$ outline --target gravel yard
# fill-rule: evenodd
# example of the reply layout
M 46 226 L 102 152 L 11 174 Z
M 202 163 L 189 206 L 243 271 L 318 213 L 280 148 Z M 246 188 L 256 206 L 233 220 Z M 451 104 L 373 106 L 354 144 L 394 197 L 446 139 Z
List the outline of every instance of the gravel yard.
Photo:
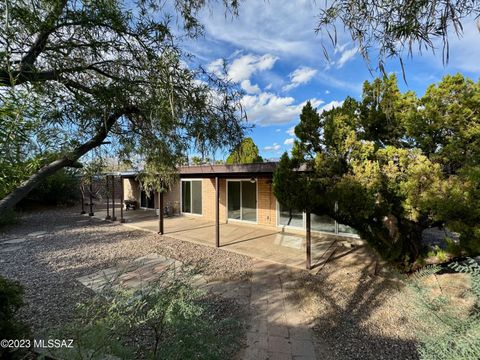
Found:
M 59 209 L 25 213 L 21 223 L 4 230 L 0 235 L 0 274 L 8 278 L 18 280 L 25 286 L 25 306 L 21 314 L 38 336 L 73 319 L 75 304 L 87 300 L 93 293 L 75 279 L 115 265 L 117 262 L 131 260 L 148 254 L 155 253 L 187 263 L 202 267 L 206 278 L 220 284 L 225 280 L 232 280 L 230 287 L 234 294 L 248 283 L 254 284 L 254 279 L 258 272 L 256 261 L 248 257 L 226 251 L 162 237 L 154 233 L 137 230 L 115 223 L 110 223 L 80 215 L 77 209 Z M 315 335 L 315 350 L 318 359 L 418 359 L 413 329 L 419 325 L 412 314 L 412 299 L 400 282 L 389 276 L 373 254 L 364 247 L 340 248 L 316 276 L 303 271 L 289 269 L 276 264 L 269 265 L 278 275 L 286 304 L 300 310 L 305 321 L 312 325 Z M 460 298 L 462 291 L 459 287 L 459 274 L 445 274 L 435 279 L 447 293 L 450 285 Z
M 109 223 L 80 215 L 76 208 L 39 211 L 24 214 L 21 223 L 6 229 L 0 235 L 0 275 L 17 280 L 24 284 L 26 305 L 22 312 L 22 316 L 32 327 L 34 333 L 41 334 L 56 326 L 72 320 L 76 303 L 87 300 L 93 293 L 75 279 L 114 265 L 120 261 L 130 260 L 153 252 L 188 263 L 192 262 L 202 267 L 207 277 L 220 279 L 227 278 L 241 279 L 248 277 L 251 269 L 251 259 L 245 256 L 181 241 L 161 237 L 153 233 L 135 230 L 122 226 L 117 223 Z

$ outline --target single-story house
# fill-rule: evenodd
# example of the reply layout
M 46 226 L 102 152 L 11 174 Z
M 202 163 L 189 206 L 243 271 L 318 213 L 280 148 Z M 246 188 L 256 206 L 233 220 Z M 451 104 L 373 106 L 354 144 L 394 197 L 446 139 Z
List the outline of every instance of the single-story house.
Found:
M 163 193 L 163 199 L 154 191 L 142 188 L 135 172 L 123 172 L 118 174 L 123 180 L 123 192 L 124 200 L 135 200 L 141 209 L 156 209 L 158 214 L 159 203 L 163 200 L 164 213 L 169 214 L 182 214 L 202 217 L 207 220 L 216 221 L 218 205 L 218 223 L 240 222 L 255 225 L 267 226 L 286 229 L 293 231 L 297 230 L 304 231 L 307 225 L 306 214 L 302 212 L 292 212 L 282 207 L 275 197 L 272 190 L 272 176 L 277 165 L 276 161 L 260 163 L 236 165 L 213 165 L 185 166 L 179 167 L 179 181 L 171 187 L 168 192 Z M 329 217 L 311 214 L 311 231 L 335 234 L 339 236 L 357 236 L 352 228 L 338 223 Z

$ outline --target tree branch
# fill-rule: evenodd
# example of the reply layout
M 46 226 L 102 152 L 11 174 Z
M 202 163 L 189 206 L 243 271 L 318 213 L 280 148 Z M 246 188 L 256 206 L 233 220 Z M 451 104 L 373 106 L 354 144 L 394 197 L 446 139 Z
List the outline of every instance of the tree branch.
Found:
M 8 210 L 12 208 L 25 197 L 42 181 L 59 170 L 65 167 L 76 167 L 78 164 L 78 159 L 93 149 L 101 145 L 118 119 L 124 115 L 128 116 L 138 112 L 138 108 L 131 106 L 126 107 L 111 114 L 105 120 L 98 124 L 97 133 L 89 140 L 79 146 L 60 158 L 44 166 L 4 198 L 0 200 L 0 217 L 3 217 Z
M 45 21 L 41 27 L 40 32 L 37 36 L 34 42 L 28 51 L 22 59 L 20 69 L 30 69 L 34 67 L 34 64 L 39 55 L 41 54 L 47 44 L 48 38 L 55 29 L 54 23 L 61 15 L 67 3 L 67 0 L 61 0 L 54 9 L 47 17 Z

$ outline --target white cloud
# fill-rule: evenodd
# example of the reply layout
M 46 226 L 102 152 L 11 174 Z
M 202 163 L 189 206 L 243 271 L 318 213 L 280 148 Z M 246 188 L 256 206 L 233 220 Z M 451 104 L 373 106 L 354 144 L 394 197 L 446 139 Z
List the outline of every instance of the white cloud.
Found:
M 342 49 L 340 58 L 337 62 L 336 60 L 336 66 L 338 69 L 343 67 L 345 64 L 354 58 L 358 51 L 359 50 L 355 47 L 347 50 L 342 51 L 344 50 Z
M 299 86 L 300 85 L 308 83 L 316 74 L 318 70 L 308 67 L 303 66 L 305 67 L 300 67 L 296 69 L 296 70 L 289 74 L 290 80 L 291 82 L 287 85 L 283 87 L 283 91 L 288 91 Z
M 242 104 L 250 121 L 261 125 L 280 124 L 289 122 L 297 119 L 306 101 L 295 105 L 295 99 L 292 97 L 281 97 L 268 92 L 264 92 L 257 95 L 247 95 L 243 97 Z M 323 101 L 318 99 L 310 99 L 312 106 L 317 107 L 323 103 Z
M 295 125 L 291 127 L 285 132 L 291 136 L 294 136 L 295 134 L 295 126 L 297 125 Z
M 326 104 L 320 108 L 319 107 L 318 111 L 320 114 L 324 111 L 328 111 L 334 108 L 339 107 L 343 105 L 343 101 L 340 101 L 334 100 Z
M 325 94 L 328 94 L 326 95 L 330 94 L 330 91 L 329 90 L 325 90 Z
M 278 128 L 274 131 L 279 132 L 282 130 Z
M 251 54 L 247 54 L 235 59 L 228 67 L 228 74 L 231 80 L 237 82 L 248 79 L 256 72 L 270 70 L 278 59 L 278 57 L 267 54 L 260 56 Z
M 287 138 L 284 142 L 285 145 L 293 145 L 295 140 L 294 138 Z
M 213 61 L 207 65 L 207 69 L 208 71 L 217 75 L 221 75 L 223 67 L 224 61 L 224 60 L 220 58 Z
M 275 0 L 275 2 L 255 1 L 245 1 L 241 3 L 238 17 L 226 17 L 217 15 L 224 12 L 223 2 L 217 2 L 203 11 L 201 21 L 205 26 L 207 35 L 217 40 L 228 42 L 234 46 L 258 53 L 271 53 L 282 55 L 300 56 L 305 58 L 316 59 L 321 55 L 321 48 L 318 44 L 318 39 L 314 32 L 318 8 L 311 0 Z M 292 14 L 295 14 L 295 21 L 292 21 Z
M 249 94 L 257 94 L 261 92 L 261 91 L 258 85 L 255 84 L 251 84 L 250 80 L 246 79 L 241 82 L 241 87 Z
M 266 151 L 276 151 L 280 150 L 281 146 L 276 143 L 272 143 L 274 144 L 270 146 L 265 146 L 264 149 Z

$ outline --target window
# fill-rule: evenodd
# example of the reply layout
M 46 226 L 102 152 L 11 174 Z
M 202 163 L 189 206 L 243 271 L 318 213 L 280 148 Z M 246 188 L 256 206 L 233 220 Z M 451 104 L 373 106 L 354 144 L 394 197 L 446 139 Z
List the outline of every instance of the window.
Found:
M 281 226 L 288 226 L 302 228 L 304 227 L 303 218 L 303 212 L 301 212 L 297 210 L 291 210 L 291 211 L 281 204 L 279 204 L 279 216 L 278 225 Z
M 356 231 L 352 228 L 346 225 L 340 224 L 330 217 L 323 215 L 321 216 L 311 213 L 311 230 L 316 231 L 344 235 L 357 235 Z M 294 210 L 291 211 L 278 202 L 278 226 L 287 227 L 292 227 L 301 229 L 305 229 L 305 213 L 300 211 Z
M 257 211 L 256 206 L 257 198 L 256 183 L 249 180 L 243 181 L 229 180 L 227 183 L 227 189 L 228 197 L 227 201 L 228 205 L 228 218 L 230 219 L 257 222 Z
M 181 193 L 181 204 L 182 212 L 195 214 L 202 215 L 202 180 L 182 180 Z

